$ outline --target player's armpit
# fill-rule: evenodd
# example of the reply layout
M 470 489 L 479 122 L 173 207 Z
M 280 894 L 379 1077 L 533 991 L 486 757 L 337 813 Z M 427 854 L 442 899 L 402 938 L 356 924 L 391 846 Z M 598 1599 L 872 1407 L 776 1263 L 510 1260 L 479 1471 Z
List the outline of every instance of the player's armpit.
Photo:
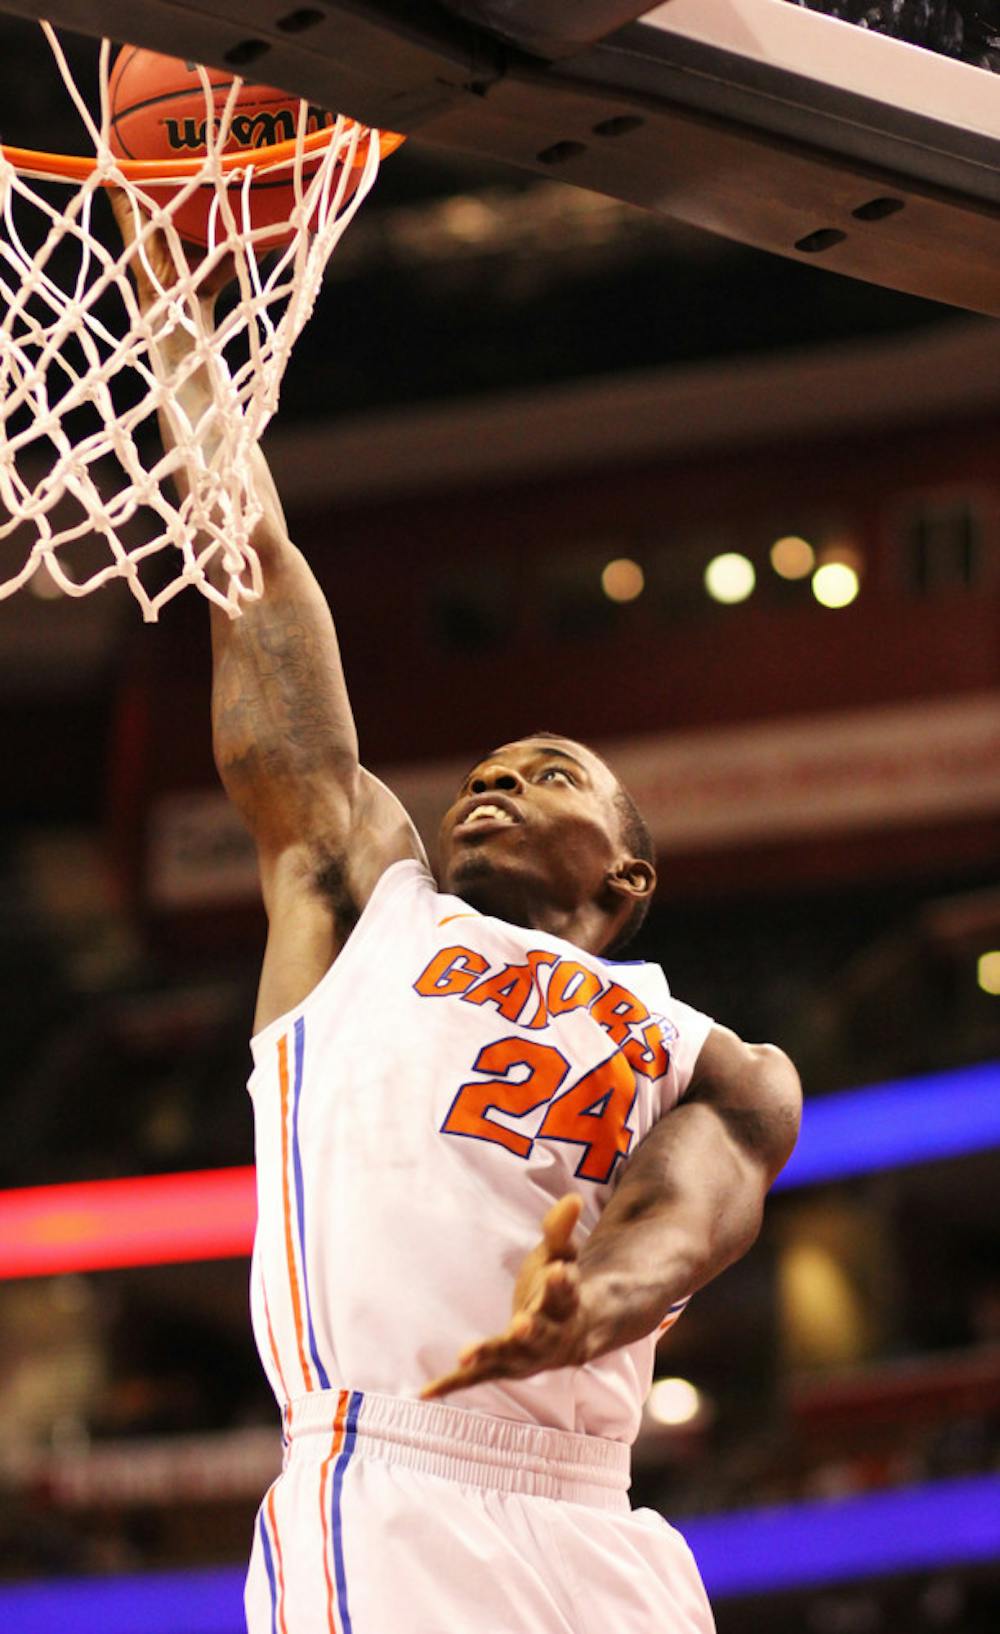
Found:
M 353 800 L 345 804 L 335 790 L 329 806 L 320 789 L 301 837 L 273 847 L 258 843 L 263 894 L 268 917 L 268 937 L 258 994 L 255 1032 L 298 1005 L 314 988 L 340 952 L 384 871 L 394 863 L 411 858 L 426 861 L 422 844 L 405 809 L 388 788 L 364 768 L 359 768 Z
M 306 559 L 287 539 L 273 540 L 264 567 L 264 594 L 234 621 L 213 607 L 213 748 L 221 781 L 255 837 L 265 875 L 273 860 L 294 850 L 308 857 L 358 860 L 363 871 L 368 853 L 408 824 L 392 794 L 360 768 L 358 742 L 331 611 Z

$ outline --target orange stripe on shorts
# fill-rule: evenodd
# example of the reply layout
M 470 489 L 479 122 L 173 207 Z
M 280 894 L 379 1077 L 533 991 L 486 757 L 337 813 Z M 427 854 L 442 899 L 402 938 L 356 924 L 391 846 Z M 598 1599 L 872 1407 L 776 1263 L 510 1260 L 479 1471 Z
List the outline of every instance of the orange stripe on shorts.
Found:
M 341 1448 L 344 1437 L 344 1424 L 349 1395 L 348 1390 L 340 1390 L 335 1418 L 331 1448 L 321 1467 L 319 1498 L 323 1545 L 323 1564 L 327 1593 L 327 1613 L 329 1634 L 338 1634 L 335 1612 L 335 1588 L 331 1568 L 332 1540 L 330 1534 L 330 1510 L 327 1501 L 327 1481 L 330 1468 Z

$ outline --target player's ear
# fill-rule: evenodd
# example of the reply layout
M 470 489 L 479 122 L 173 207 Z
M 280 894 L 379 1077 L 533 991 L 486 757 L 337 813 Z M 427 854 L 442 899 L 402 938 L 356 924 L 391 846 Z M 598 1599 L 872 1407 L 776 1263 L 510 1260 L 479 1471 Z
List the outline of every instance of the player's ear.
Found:
M 616 897 L 627 897 L 634 901 L 646 900 L 651 897 L 656 888 L 657 878 L 655 869 L 652 864 L 642 859 L 626 857 L 618 862 L 609 872 L 606 878 L 606 889 Z

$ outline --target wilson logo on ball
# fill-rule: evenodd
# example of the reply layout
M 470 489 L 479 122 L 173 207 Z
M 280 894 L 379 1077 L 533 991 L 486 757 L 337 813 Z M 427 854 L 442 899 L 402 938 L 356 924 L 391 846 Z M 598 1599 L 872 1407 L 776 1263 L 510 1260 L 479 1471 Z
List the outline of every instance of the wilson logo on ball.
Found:
M 109 77 L 108 96 L 110 111 L 109 145 L 118 158 L 183 162 L 204 155 L 210 142 L 222 140 L 223 154 L 238 153 L 252 163 L 259 151 L 284 142 L 294 144 L 299 133 L 300 97 L 277 87 L 239 81 L 234 89 L 234 75 L 215 69 L 192 72 L 185 61 L 125 45 L 116 58 Z M 258 243 L 277 249 L 292 241 L 297 230 L 292 218 L 304 209 L 312 223 L 320 206 L 319 194 L 305 205 L 299 195 L 319 172 L 324 154 L 319 149 L 297 165 L 288 158 L 280 168 L 252 175 L 249 187 L 242 186 L 243 172 L 229 173 L 230 196 L 243 232 L 267 233 Z M 212 213 L 217 206 L 216 186 L 207 181 L 172 208 L 172 221 L 183 241 L 203 248 L 208 246 Z M 309 103 L 302 112 L 303 135 L 313 138 L 336 125 L 335 116 Z M 350 197 L 361 178 L 361 166 L 350 162 L 341 202 Z M 227 130 L 221 128 L 225 110 L 232 103 L 232 118 Z M 157 198 L 167 201 L 170 192 L 160 187 Z
M 243 149 L 257 148 L 295 139 L 298 127 L 296 114 L 290 108 L 274 111 L 263 110 L 253 114 L 237 114 L 232 120 L 230 130 L 231 140 Z M 166 117 L 163 122 L 169 149 L 176 153 L 187 151 L 205 152 L 210 134 L 218 130 L 218 121 L 186 117 L 181 119 Z M 306 118 L 306 134 L 327 127 L 332 123 L 332 116 L 321 109 L 310 107 Z

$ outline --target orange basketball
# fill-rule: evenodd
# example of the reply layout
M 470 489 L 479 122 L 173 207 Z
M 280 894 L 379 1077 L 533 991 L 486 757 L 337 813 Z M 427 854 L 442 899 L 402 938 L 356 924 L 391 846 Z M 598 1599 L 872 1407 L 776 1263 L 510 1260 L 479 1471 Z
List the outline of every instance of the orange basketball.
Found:
M 117 157 L 135 159 L 193 159 L 205 154 L 208 113 L 204 92 L 196 64 L 126 45 L 115 58 L 109 81 L 111 120 L 109 142 Z M 300 98 L 281 90 L 257 84 L 244 84 L 239 92 L 224 152 L 247 151 L 296 137 Z M 273 179 L 255 178 L 248 198 L 251 227 L 275 229 L 263 242 L 265 248 L 277 248 L 291 241 L 295 234 L 286 227 L 296 199 L 289 169 L 282 169 Z M 208 244 L 208 218 L 216 189 L 206 184 L 175 210 L 173 219 L 182 238 L 203 248 Z M 216 118 L 223 112 L 234 76 L 210 68 L 208 72 Z M 307 132 L 334 124 L 334 115 L 309 107 Z M 231 186 L 232 206 L 239 222 L 242 206 L 238 175 Z M 304 176 L 313 175 L 320 161 L 319 157 L 305 163 Z M 169 189 L 157 186 L 150 194 L 169 197 Z M 348 191 L 353 191 L 361 175 L 357 170 Z

